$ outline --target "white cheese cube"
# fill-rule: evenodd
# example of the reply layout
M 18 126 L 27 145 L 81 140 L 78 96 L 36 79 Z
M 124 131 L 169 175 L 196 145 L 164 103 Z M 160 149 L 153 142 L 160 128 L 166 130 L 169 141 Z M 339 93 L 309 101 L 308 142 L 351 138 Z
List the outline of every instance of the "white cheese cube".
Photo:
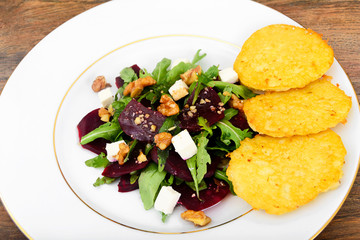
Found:
M 197 152 L 197 147 L 195 143 L 191 137 L 188 131 L 188 130 L 185 129 L 178 134 L 174 136 L 173 136 L 171 141 L 174 147 L 176 152 L 181 156 L 181 158 L 185 160 L 190 158 L 196 154 Z
M 114 99 L 110 88 L 108 87 L 104 89 L 102 89 L 102 90 L 98 92 L 98 96 L 103 107 L 105 108 L 109 107 L 109 105 L 113 103 Z
M 232 69 L 234 68 L 228 67 L 230 68 L 226 68 L 220 71 L 219 70 L 219 74 L 221 81 L 229 83 L 236 83 L 238 81 L 238 77 L 237 73 Z
M 190 63 L 190 60 L 189 60 L 185 58 L 180 58 L 178 59 L 177 59 L 173 61 L 172 62 L 170 68 L 172 69 L 177 65 L 182 62 L 186 63 Z
M 116 156 L 119 152 L 119 144 L 124 143 L 126 144 L 124 140 L 121 140 L 116 142 L 110 143 L 106 143 L 106 147 L 105 148 L 107 152 L 107 159 L 112 162 L 116 162 L 118 160 L 113 157 Z
M 181 195 L 180 193 L 176 191 L 170 186 L 163 186 L 160 191 L 155 201 L 154 206 L 155 209 L 164 213 L 165 214 L 171 214 L 173 211 Z
M 170 94 L 173 98 L 176 101 L 186 96 L 189 92 L 188 93 L 188 88 L 189 88 L 186 83 L 181 80 L 177 80 L 169 89 L 169 92 Z

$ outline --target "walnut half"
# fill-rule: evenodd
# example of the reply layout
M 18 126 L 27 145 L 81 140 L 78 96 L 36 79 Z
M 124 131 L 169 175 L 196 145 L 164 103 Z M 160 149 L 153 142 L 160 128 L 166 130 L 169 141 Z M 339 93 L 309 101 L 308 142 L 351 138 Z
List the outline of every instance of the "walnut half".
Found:
M 140 78 L 134 81 L 129 83 L 125 88 L 123 93 L 125 97 L 126 96 L 130 94 L 131 97 L 135 97 L 139 96 L 144 88 L 148 86 L 154 85 L 156 84 L 156 80 L 154 80 L 151 76 L 147 76 L 143 78 Z
M 92 89 L 94 92 L 98 92 L 105 88 L 112 85 L 110 85 L 110 84 L 106 82 L 106 80 L 104 76 L 98 76 L 93 82 L 92 87 Z
M 201 75 L 201 72 L 202 70 L 200 65 L 198 65 L 198 66 L 192 69 L 191 69 L 180 75 L 180 77 L 187 85 L 191 85 L 194 81 L 197 81 L 198 77 L 198 75 Z
M 202 211 L 187 210 L 181 214 L 181 217 L 185 220 L 193 222 L 196 226 L 204 226 L 210 223 L 212 219 L 205 215 L 206 214 Z
M 165 94 L 161 96 L 160 101 L 161 104 L 158 106 L 157 111 L 161 113 L 162 115 L 166 116 L 170 116 L 178 114 L 180 110 L 179 111 L 179 107 L 173 99 L 169 96 Z
M 102 108 L 99 109 L 98 114 L 98 115 L 101 119 L 101 121 L 105 122 L 109 122 L 110 118 L 113 114 L 112 112 L 107 109 L 102 107 Z
M 243 100 L 239 99 L 234 93 L 233 95 L 232 93 L 231 98 L 228 103 L 229 103 L 229 106 L 243 112 L 243 107 L 244 105 Z
M 156 145 L 159 149 L 164 150 L 171 144 L 172 135 L 170 133 L 166 132 L 161 132 L 163 133 L 159 133 L 154 136 L 154 141 Z
M 117 159 L 119 164 L 122 165 L 124 164 L 125 157 L 126 157 L 130 150 L 129 146 L 125 143 L 120 143 L 119 146 L 119 152 L 113 157 L 116 159 Z

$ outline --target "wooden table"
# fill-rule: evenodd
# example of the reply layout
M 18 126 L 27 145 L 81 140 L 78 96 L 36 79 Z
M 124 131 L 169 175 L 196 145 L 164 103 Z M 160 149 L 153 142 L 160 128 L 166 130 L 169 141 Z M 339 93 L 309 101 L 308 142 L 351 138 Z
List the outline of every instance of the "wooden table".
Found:
M 0 4 L 0 57 L 1 61 L 0 70 L 0 93 L 8 78 L 25 55 L 45 36 L 67 20 L 84 11 L 106 1 L 100 0 L 64 1 L 37 0 L 2 0 Z M 360 93 L 360 2 L 356 0 L 319 0 L 315 1 L 309 0 L 257 0 L 260 2 L 285 14 L 305 27 L 310 28 L 323 34 L 333 48 L 337 59 L 345 70 L 352 82 L 358 97 Z M 360 239 L 360 179 L 359 173 L 354 185 L 346 201 L 334 219 L 316 239 Z M 13 223 L 0 201 L 0 239 L 27 239 Z

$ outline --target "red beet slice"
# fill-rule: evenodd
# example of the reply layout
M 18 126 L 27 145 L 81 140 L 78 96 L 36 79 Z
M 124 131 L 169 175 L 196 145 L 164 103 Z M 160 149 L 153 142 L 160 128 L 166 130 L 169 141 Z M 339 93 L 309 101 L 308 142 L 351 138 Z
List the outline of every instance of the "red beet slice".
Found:
M 119 76 L 115 78 L 115 84 L 117 88 L 119 88 L 123 86 L 124 84 L 124 80 Z
M 140 150 L 144 152 L 144 148 L 145 144 L 140 142 L 141 143 L 137 143 L 137 144 L 130 154 L 128 161 L 121 165 L 117 162 L 115 162 L 107 166 L 104 170 L 102 174 L 104 176 L 109 177 L 116 178 L 121 176 L 143 168 L 149 163 L 149 160 L 144 162 L 138 163 L 137 158 L 140 152 Z
M 131 174 L 121 175 L 120 180 L 118 186 L 118 192 L 129 192 L 139 188 L 138 182 L 136 179 L 136 182 L 132 184 L 131 185 L 130 180 Z
M 178 204 L 182 205 L 189 210 L 199 211 L 212 206 L 224 199 L 226 195 L 230 192 L 229 187 L 226 182 L 217 180 L 209 179 L 205 182 L 207 183 L 207 188 L 199 192 L 199 196 L 201 201 L 196 197 L 196 192 L 189 187 L 184 183 L 179 185 L 173 184 L 173 189 L 181 193 L 180 200 L 179 198 Z
M 139 78 L 140 69 L 141 70 L 139 66 L 136 64 L 132 65 L 131 67 L 134 71 Z
M 133 98 L 128 104 L 120 115 L 118 119 L 122 130 L 128 135 L 132 138 L 141 141 L 151 142 L 156 134 L 157 134 L 160 128 L 163 124 L 166 118 L 166 117 L 159 112 L 151 110 L 152 109 L 147 108 Z M 134 121 L 138 117 L 143 120 L 139 123 Z M 155 125 L 155 130 L 152 130 L 150 126 Z
M 100 118 L 98 115 L 98 110 L 100 109 L 95 109 L 84 116 L 77 126 L 79 138 L 79 142 L 83 136 L 97 128 L 104 123 Z M 106 154 L 105 146 L 106 148 L 106 143 L 107 143 L 111 142 L 105 139 L 99 138 L 87 144 L 82 145 L 82 147 L 91 151 L 99 155 L 102 151 Z
M 134 161 L 130 161 L 129 159 L 129 161 L 122 165 L 121 165 L 117 162 L 115 162 L 111 164 L 105 168 L 102 174 L 103 176 L 115 178 L 132 172 L 143 168 L 147 165 L 149 161 L 141 162 L 143 163 L 138 163 Z
M 187 166 L 186 161 L 181 158 L 178 153 L 177 154 L 174 150 L 170 150 L 169 155 L 166 161 L 164 168 L 168 173 L 186 181 L 190 182 L 194 181 L 189 170 Z M 217 167 L 217 166 L 220 162 L 221 159 L 218 157 L 212 157 L 211 163 L 207 168 L 207 172 L 203 178 L 207 178 L 213 176 Z M 155 147 L 151 150 L 150 155 L 152 160 L 156 163 L 158 163 L 158 161 L 157 148 Z
M 186 181 L 193 181 L 193 179 L 189 170 L 187 166 L 186 161 L 181 158 L 180 155 L 173 150 L 169 150 L 169 155 L 166 161 L 164 168 L 164 170 L 172 175 L 173 175 Z M 151 159 L 156 163 L 158 163 L 157 147 L 154 147 L 151 151 L 150 156 L 151 154 Z
M 182 129 L 186 129 L 190 132 L 196 132 L 201 130 L 201 127 L 197 124 L 199 115 L 204 118 L 208 121 L 210 126 L 224 118 L 224 109 L 222 104 L 220 98 L 217 93 L 214 89 L 210 87 L 206 87 L 200 92 L 198 97 L 195 103 L 196 111 L 195 113 L 190 111 L 190 108 L 194 95 L 193 93 L 187 102 L 189 108 L 183 108 L 179 116 L 180 122 L 180 126 Z
M 242 130 L 244 130 L 250 128 L 247 121 L 244 113 L 239 111 L 238 114 L 231 118 L 230 121 L 234 126 L 241 129 Z
M 219 164 L 221 160 L 221 158 L 216 156 L 211 156 L 211 163 L 207 168 L 207 172 L 204 176 L 204 178 L 208 178 L 213 176 L 217 167 Z

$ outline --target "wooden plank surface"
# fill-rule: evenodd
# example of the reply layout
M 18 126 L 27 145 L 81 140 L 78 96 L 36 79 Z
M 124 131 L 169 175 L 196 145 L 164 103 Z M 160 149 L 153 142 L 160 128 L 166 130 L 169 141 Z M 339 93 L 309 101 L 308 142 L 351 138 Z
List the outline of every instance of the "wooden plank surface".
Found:
M 22 59 L 40 40 L 57 27 L 69 19 L 86 10 L 107 1 L 95 0 L 69 1 L 60 0 L 56 1 L 50 0 L 1 0 L 0 5 L 0 93 L 11 74 Z M 315 1 L 307 0 L 256 0 L 261 3 L 279 11 L 293 19 L 305 27 L 310 28 L 324 35 L 334 50 L 336 58 L 340 63 L 351 80 L 358 97 L 360 96 L 360 2 L 356 0 L 349 1 L 345 0 L 319 0 Z M 360 179 L 359 174 L 346 201 L 336 216 L 316 239 L 360 239 Z M 13 222 L 0 202 L 0 239 L 20 240 L 26 238 Z

